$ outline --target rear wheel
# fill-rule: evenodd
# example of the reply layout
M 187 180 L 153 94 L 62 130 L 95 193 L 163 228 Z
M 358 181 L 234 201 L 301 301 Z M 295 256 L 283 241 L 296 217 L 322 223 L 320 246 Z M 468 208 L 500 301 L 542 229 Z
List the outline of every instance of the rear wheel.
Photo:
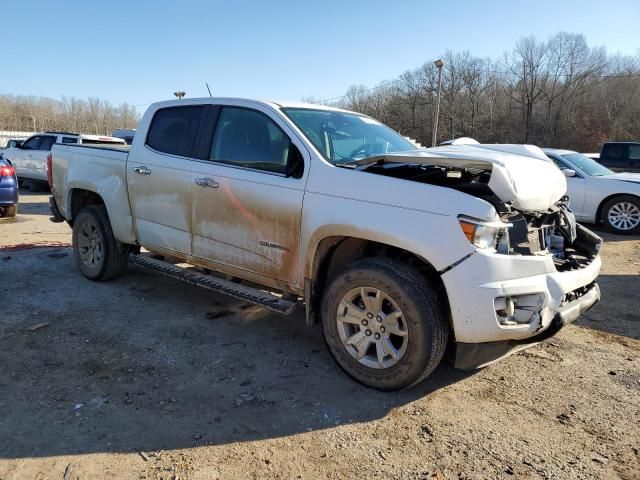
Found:
M 127 245 L 122 244 L 115 239 L 110 224 L 105 207 L 101 205 L 94 205 L 83 208 L 74 220 L 72 237 L 74 254 L 78 267 L 83 275 L 92 280 L 109 280 L 122 275 L 127 267 L 129 249 Z
M 394 390 L 408 387 L 426 378 L 441 361 L 447 343 L 448 329 L 435 292 L 415 270 L 404 264 L 393 260 L 381 258 L 371 258 L 358 261 L 349 266 L 333 279 L 323 298 L 322 321 L 324 335 L 328 348 L 341 368 L 354 379 L 368 386 L 382 390 Z
M 613 198 L 606 202 L 602 209 L 601 218 L 602 223 L 609 231 L 619 234 L 635 234 L 640 233 L 640 200 L 636 197 L 628 195 L 622 195 Z
M 7 218 L 14 217 L 17 215 L 17 205 L 11 205 L 13 206 L 4 207 L 2 208 L 1 215 L 3 218 Z

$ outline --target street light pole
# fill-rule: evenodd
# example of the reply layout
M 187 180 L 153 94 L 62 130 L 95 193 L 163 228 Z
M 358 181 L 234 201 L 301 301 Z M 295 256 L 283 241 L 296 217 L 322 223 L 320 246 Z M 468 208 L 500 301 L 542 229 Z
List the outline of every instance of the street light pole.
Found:
M 174 92 L 174 96 L 175 96 L 179 99 L 181 99 L 187 94 L 183 91 L 179 91 L 181 90 Z
M 436 146 L 439 115 L 441 92 L 442 68 L 444 63 L 440 58 L 433 63 L 438 69 L 438 82 L 437 97 L 435 117 L 432 138 L 432 147 Z

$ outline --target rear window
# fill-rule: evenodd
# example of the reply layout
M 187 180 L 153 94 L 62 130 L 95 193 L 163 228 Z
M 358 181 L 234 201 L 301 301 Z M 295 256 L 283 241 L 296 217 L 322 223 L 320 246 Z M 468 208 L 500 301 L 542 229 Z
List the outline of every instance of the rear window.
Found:
M 62 139 L 62 143 L 65 144 L 74 144 L 78 142 L 78 139 L 74 137 L 63 137 Z
M 183 156 L 190 156 L 204 107 L 202 106 L 186 106 L 184 107 L 175 107 L 163 109 L 156 112 L 148 132 L 146 144 L 159 152 Z
M 613 159 L 622 159 L 624 155 L 624 145 L 618 144 L 605 144 L 603 148 L 603 152 L 602 156 L 604 156 Z
M 104 140 L 86 139 L 82 139 L 82 144 L 87 145 L 125 145 L 124 141 Z

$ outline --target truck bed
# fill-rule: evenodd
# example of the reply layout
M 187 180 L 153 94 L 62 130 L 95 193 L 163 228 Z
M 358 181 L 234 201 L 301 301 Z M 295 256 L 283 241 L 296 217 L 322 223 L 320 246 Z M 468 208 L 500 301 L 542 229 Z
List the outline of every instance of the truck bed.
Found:
M 73 194 L 75 190 L 91 191 L 102 197 L 107 205 L 112 225 L 115 231 L 122 226 L 124 230 L 131 224 L 131 216 L 127 186 L 127 161 L 129 153 L 129 146 L 118 147 L 114 146 L 61 144 L 54 144 L 51 151 L 52 157 L 51 167 L 52 171 L 52 193 L 59 211 L 67 220 L 72 217 Z

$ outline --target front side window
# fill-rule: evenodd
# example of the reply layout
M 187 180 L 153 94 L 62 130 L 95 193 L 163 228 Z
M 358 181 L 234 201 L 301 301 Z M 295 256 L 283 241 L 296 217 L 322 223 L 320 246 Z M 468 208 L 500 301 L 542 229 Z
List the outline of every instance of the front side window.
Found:
M 204 107 L 202 106 L 186 106 L 184 107 L 174 107 L 162 109 L 156 112 L 150 126 L 147 138 L 146 144 L 155 150 L 164 153 L 182 156 L 190 156 Z
M 39 136 L 34 136 L 36 137 L 31 137 L 31 138 L 24 142 L 22 148 L 26 150 L 38 150 L 40 145 L 41 137 Z
M 271 118 L 261 112 L 243 108 L 223 107 L 220 113 L 209 158 L 214 161 L 244 167 L 269 171 L 279 173 L 285 173 L 287 165 L 291 143 L 289 138 Z
M 630 145 L 629 148 L 629 159 L 632 160 L 640 160 L 640 145 Z
M 570 153 L 562 156 L 587 175 L 592 176 L 603 176 L 612 174 L 613 172 L 604 166 L 592 159 L 579 153 Z
M 374 156 L 415 150 L 416 146 L 411 143 L 399 134 L 383 124 L 371 118 L 359 114 L 334 111 L 303 108 L 284 108 L 283 111 L 303 133 L 322 155 L 325 159 L 334 164 L 346 163 Z
M 54 143 L 55 143 L 56 137 L 52 136 L 43 136 L 39 147 L 39 150 L 49 151 Z

